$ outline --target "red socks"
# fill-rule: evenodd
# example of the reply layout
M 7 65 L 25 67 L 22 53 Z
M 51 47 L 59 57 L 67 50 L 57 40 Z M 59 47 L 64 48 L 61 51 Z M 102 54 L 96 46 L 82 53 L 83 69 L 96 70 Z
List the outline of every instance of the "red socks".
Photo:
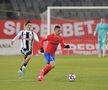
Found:
M 41 70 L 40 75 L 42 75 L 43 76 L 47 74 L 52 68 L 51 64 L 48 64 Z

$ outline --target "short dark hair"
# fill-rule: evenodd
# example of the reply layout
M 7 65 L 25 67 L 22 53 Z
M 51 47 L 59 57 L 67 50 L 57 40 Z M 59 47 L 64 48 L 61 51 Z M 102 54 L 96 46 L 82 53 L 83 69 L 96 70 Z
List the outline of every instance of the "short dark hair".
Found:
M 58 26 L 57 24 L 54 29 L 59 28 L 60 28 L 59 24 Z
M 30 23 L 32 22 L 29 20 L 25 23 L 25 26 Z

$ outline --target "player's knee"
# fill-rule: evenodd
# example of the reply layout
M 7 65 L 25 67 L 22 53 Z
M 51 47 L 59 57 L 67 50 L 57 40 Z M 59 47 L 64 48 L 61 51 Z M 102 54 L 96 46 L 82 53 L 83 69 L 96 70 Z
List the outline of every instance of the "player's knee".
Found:
M 26 57 L 31 57 L 32 52 L 30 51 L 29 50 L 26 54 Z
M 53 69 L 55 66 L 55 62 L 52 62 L 50 63 Z
M 26 55 L 25 58 L 26 60 L 30 60 L 32 56 L 31 53 L 30 55 Z
M 55 66 L 55 65 L 51 65 L 53 69 Z
M 32 56 L 30 55 L 28 55 L 29 60 L 30 60 Z

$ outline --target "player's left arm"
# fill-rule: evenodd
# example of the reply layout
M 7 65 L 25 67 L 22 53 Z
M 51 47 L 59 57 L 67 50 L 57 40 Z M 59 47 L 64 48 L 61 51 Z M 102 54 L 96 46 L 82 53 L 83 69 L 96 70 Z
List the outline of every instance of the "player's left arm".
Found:
M 34 40 L 38 42 L 39 42 L 39 40 L 38 35 L 34 32 L 33 31 Z
M 65 45 L 63 38 L 61 42 L 61 47 L 64 48 L 69 48 L 71 47 L 67 44 Z

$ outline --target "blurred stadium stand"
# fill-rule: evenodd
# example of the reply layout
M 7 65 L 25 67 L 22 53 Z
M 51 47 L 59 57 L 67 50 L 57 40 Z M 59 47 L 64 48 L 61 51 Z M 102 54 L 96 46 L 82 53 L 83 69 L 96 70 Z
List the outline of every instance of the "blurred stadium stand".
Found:
M 45 10 L 46 12 L 47 6 L 107 6 L 108 4 L 108 0 L 0 0 L 0 19 L 40 19 L 40 14 L 44 12 Z M 60 18 L 61 17 L 66 18 L 71 18 L 71 17 L 75 19 L 79 17 L 80 20 L 80 18 L 82 19 L 86 17 L 88 17 L 88 19 L 94 18 L 92 19 L 103 17 L 108 18 L 108 10 L 102 11 L 104 10 L 96 10 L 96 12 L 95 12 L 91 10 L 86 10 L 86 12 L 85 12 L 82 10 L 75 10 L 68 12 L 65 10 L 65 12 L 60 10 L 56 13 L 57 15 L 61 14 Z M 64 17 L 63 14 L 66 14 Z M 83 14 L 80 12 L 84 12 Z M 105 13 L 107 14 L 104 14 Z

